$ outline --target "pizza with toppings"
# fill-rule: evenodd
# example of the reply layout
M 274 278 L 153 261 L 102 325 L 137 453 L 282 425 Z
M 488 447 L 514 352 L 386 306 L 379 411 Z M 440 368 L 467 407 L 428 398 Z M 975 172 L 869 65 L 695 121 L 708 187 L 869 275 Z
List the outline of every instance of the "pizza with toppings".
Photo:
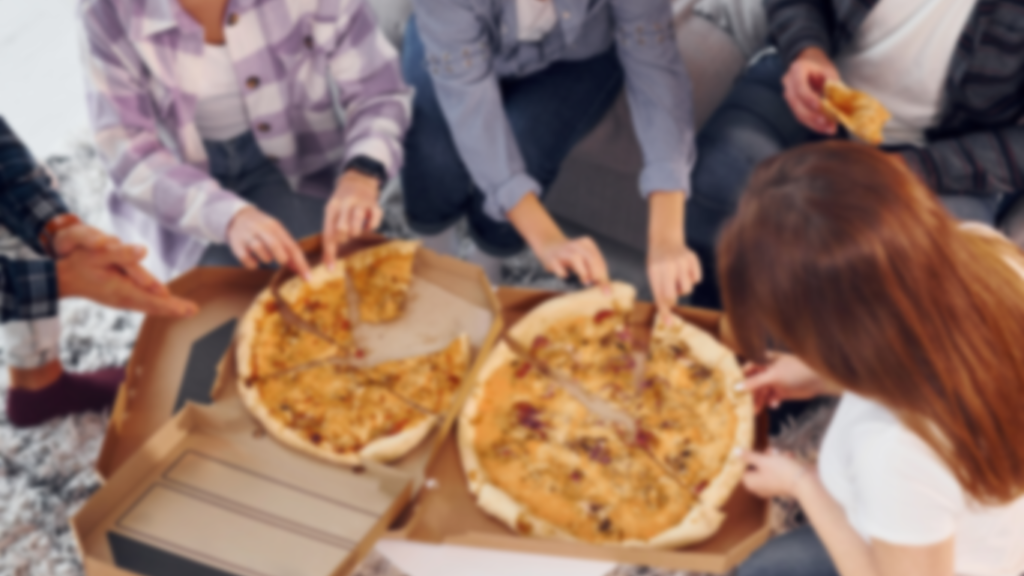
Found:
M 737 448 L 749 448 L 753 440 L 753 407 L 749 394 L 734 391 L 742 375 L 734 356 L 708 334 L 673 315 L 657 318 L 648 349 L 636 350 L 639 339 L 628 323 L 635 295 L 631 286 L 613 283 L 610 294 L 597 288 L 556 298 L 537 307 L 508 332 L 512 343 L 500 343 L 489 356 L 459 420 L 459 449 L 471 492 L 485 511 L 520 533 L 602 543 L 670 548 L 697 542 L 714 535 L 725 516 L 720 510 L 743 474 L 742 460 L 733 456 Z M 600 406 L 610 406 L 631 420 L 632 426 L 622 426 Z
M 361 320 L 381 322 L 395 319 L 403 311 L 412 279 L 412 265 L 417 243 L 392 242 L 358 252 L 337 262 L 332 271 L 320 266 L 313 269 L 308 282 L 294 276 L 276 288 L 272 285 L 259 294 L 239 324 L 236 353 L 239 392 L 247 408 L 273 437 L 298 450 L 341 464 L 358 465 L 369 460 L 385 462 L 401 458 L 419 444 L 450 407 L 468 367 L 471 355 L 469 339 L 462 334 L 438 352 L 371 365 L 364 364 L 365 349 L 361 348 L 353 330 L 353 308 L 360 310 Z M 372 306 L 362 306 L 368 298 Z

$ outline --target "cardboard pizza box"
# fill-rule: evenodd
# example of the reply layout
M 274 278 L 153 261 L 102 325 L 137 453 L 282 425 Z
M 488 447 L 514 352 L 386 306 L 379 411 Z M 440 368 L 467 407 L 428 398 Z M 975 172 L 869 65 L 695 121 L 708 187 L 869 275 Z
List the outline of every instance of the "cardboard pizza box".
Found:
M 482 511 L 469 491 L 458 452 L 455 431 L 448 436 L 442 449 L 428 471 L 427 488 L 422 491 L 403 525 L 387 537 L 431 543 L 473 546 L 506 551 L 516 551 L 600 560 L 678 570 L 690 570 L 717 573 L 727 573 L 766 541 L 770 535 L 768 503 L 754 496 L 739 486 L 723 509 L 727 516 L 723 526 L 711 539 L 699 544 L 675 550 L 659 550 L 605 546 L 529 537 L 518 535 Z M 534 307 L 557 294 L 549 292 L 502 287 L 497 292 L 502 305 L 504 325 L 510 327 Z M 720 312 L 684 307 L 676 310 L 686 319 L 720 339 L 727 324 Z M 630 320 L 636 336 L 648 335 L 655 311 L 653 305 L 638 302 Z M 763 447 L 767 437 L 767 421 L 762 418 L 758 423 L 758 445 Z
M 366 327 L 368 359 L 405 357 L 441 349 L 460 332 L 469 335 L 475 357 L 463 386 L 442 423 L 413 452 L 395 463 L 354 469 L 326 463 L 289 449 L 267 435 L 239 399 L 235 382 L 234 327 L 257 294 L 270 283 L 273 272 L 206 267 L 191 271 L 171 284 L 175 293 L 199 303 L 199 314 L 180 320 L 148 318 L 142 328 L 108 426 L 96 469 L 107 482 L 76 516 L 72 524 L 90 575 L 127 574 L 137 560 L 148 566 L 141 574 L 309 574 L 319 576 L 346 573 L 415 493 L 433 456 L 440 450 L 477 371 L 501 331 L 500 307 L 484 272 L 475 266 L 422 249 L 414 262 L 414 280 L 406 313 L 390 327 Z M 207 525 L 252 536 L 265 562 L 281 568 L 261 571 L 235 559 L 243 541 L 198 539 L 209 546 L 198 546 L 191 534 L 209 534 Z M 365 494 L 374 507 L 354 521 L 344 512 L 345 506 L 358 504 L 358 494 Z M 303 512 L 294 517 L 262 500 L 293 501 L 305 498 Z M 341 255 L 386 241 L 378 236 L 346 247 Z M 330 571 L 322 570 L 329 547 L 339 552 Z M 310 256 L 319 252 L 319 241 L 315 238 L 302 242 Z M 297 533 L 317 544 L 283 545 Z M 355 487 L 353 502 L 343 495 L 345 486 Z M 309 560 L 300 557 L 304 546 L 310 547 Z M 334 502 L 337 506 L 314 506 L 315 501 Z M 167 571 L 161 565 L 189 567 Z

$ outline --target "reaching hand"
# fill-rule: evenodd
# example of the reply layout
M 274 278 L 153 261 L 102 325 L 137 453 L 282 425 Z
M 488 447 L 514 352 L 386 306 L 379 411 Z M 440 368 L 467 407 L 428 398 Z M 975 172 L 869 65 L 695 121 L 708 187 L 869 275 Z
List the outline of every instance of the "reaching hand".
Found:
M 648 258 L 648 275 L 656 306 L 663 312 L 668 312 L 671 307 L 675 305 L 680 297 L 689 294 L 702 279 L 702 270 L 698 257 L 681 242 L 666 244 L 652 243 Z
M 278 221 L 252 206 L 247 206 L 238 212 L 231 221 L 228 228 L 228 243 L 233 253 L 246 268 L 255 269 L 259 263 L 268 264 L 274 262 L 291 268 L 304 278 L 308 278 L 309 266 L 304 254 L 296 242 L 289 233 Z
M 53 241 L 53 251 L 56 258 L 61 259 L 79 250 L 92 251 L 101 251 L 124 246 L 119 239 L 85 223 L 78 223 L 58 231 Z M 166 287 L 148 272 L 138 263 L 123 266 L 121 270 L 141 288 L 158 295 L 169 295 Z
M 140 268 L 140 263 L 146 252 L 144 248 L 136 246 L 114 245 L 101 250 L 75 250 L 66 256 L 55 261 L 57 272 L 58 292 L 61 297 L 83 297 L 108 306 L 139 311 L 153 315 L 179 317 L 191 315 L 197 311 L 197 306 L 192 302 L 173 296 L 161 285 L 160 292 L 144 288 L 125 272 L 129 269 Z
M 767 453 L 760 453 L 748 452 L 743 455 L 748 467 L 743 477 L 743 485 L 752 493 L 762 498 L 780 497 L 795 497 L 801 481 L 812 476 L 815 472 L 811 468 L 798 462 L 790 455 L 771 450 Z
M 570 272 L 575 274 L 584 285 L 601 284 L 608 284 L 608 273 L 606 263 L 596 243 L 589 236 L 572 239 L 564 239 L 550 243 L 536 250 L 536 254 L 546 269 L 564 280 Z
M 378 204 L 378 200 L 380 184 L 376 178 L 350 170 L 343 174 L 333 195 L 326 207 L 323 228 L 323 262 L 329 268 L 333 267 L 338 247 L 352 239 L 373 231 L 379 227 L 384 213 Z
M 832 389 L 824 379 L 794 355 L 777 353 L 772 353 L 767 365 L 747 364 L 744 368 L 745 381 L 740 385 L 754 395 L 755 405 L 759 412 L 766 404 L 775 409 L 783 400 L 803 400 L 830 393 Z
M 814 46 L 804 50 L 792 63 L 782 80 L 785 98 L 797 120 L 806 127 L 816 132 L 827 135 L 834 135 L 837 130 L 837 123 L 823 112 L 821 102 L 825 84 L 828 80 L 841 81 L 840 74 L 826 53 Z

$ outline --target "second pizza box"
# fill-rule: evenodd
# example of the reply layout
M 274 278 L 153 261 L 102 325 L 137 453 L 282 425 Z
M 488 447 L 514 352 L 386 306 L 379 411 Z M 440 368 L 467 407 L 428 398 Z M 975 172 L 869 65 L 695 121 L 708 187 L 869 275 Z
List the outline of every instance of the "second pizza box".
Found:
M 482 511 L 469 491 L 458 452 L 455 433 L 446 438 L 444 445 L 429 469 L 427 488 L 420 494 L 409 519 L 399 531 L 393 532 L 388 537 L 440 544 L 452 544 L 501 550 L 565 556 L 671 569 L 726 573 L 766 541 L 770 534 L 768 503 L 752 495 L 739 485 L 723 509 L 727 516 L 719 531 L 709 540 L 689 547 L 667 550 L 604 546 L 522 536 L 514 533 Z M 539 304 L 557 295 L 550 292 L 502 287 L 498 292 L 503 312 L 504 326 L 510 327 Z M 676 311 L 688 321 L 707 331 L 727 344 L 731 344 L 727 326 L 720 313 L 700 309 L 680 308 Z M 642 337 L 653 323 L 654 308 L 650 304 L 637 302 L 630 321 Z M 766 440 L 767 422 L 762 419 L 758 424 L 758 445 L 763 446 Z
M 393 337 L 372 330 L 366 335 L 368 352 L 381 360 L 438 350 L 459 333 L 468 334 L 474 353 L 472 366 L 452 409 L 424 442 L 399 462 L 350 469 L 305 456 L 271 439 L 248 413 L 236 392 L 233 343 L 236 322 L 271 278 L 270 272 L 235 269 L 196 269 L 171 284 L 175 292 L 200 304 L 198 315 L 182 320 L 146 319 L 113 413 L 97 467 L 107 482 L 71 521 L 89 576 L 141 574 L 153 576 L 192 574 L 204 576 L 321 576 L 346 574 L 412 498 L 421 483 L 426 466 L 441 447 L 476 370 L 500 332 L 501 322 L 497 300 L 481 269 L 422 249 L 417 255 L 408 306 Z M 313 240 L 304 245 L 312 255 L 319 247 Z

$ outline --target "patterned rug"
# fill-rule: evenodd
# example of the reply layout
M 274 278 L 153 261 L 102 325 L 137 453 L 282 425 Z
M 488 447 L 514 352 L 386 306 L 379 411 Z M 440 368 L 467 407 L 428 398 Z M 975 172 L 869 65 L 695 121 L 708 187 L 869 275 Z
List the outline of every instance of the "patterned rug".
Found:
M 68 525 L 68 520 L 99 486 L 99 479 L 92 467 L 101 445 L 107 418 L 105 414 L 86 414 L 55 420 L 28 430 L 16 430 L 6 421 L 4 399 L 9 376 L 0 359 L 0 503 L 0 576 L 76 576 L 84 573 Z M 61 303 L 62 359 L 70 371 L 86 371 L 112 365 L 122 365 L 127 361 L 142 320 L 140 315 L 112 310 L 84 301 L 67 300 Z M 51 157 L 44 162 L 55 177 L 71 209 L 83 219 L 102 228 L 109 229 L 104 203 L 108 183 L 93 147 L 81 143 L 65 156 Z M 564 287 L 560 281 L 543 271 L 535 258 L 528 254 L 510 260 L 503 271 L 503 283 L 553 289 Z M 778 439 L 779 445 L 812 455 L 830 412 L 826 411 L 788 428 Z M 385 195 L 386 217 L 383 233 L 405 238 L 411 235 L 402 217 L 400 191 L 392 189 Z M 358 576 L 404 576 L 382 556 L 374 554 L 358 569 Z M 613 576 L 684 576 L 643 567 L 619 567 Z M 796 521 L 796 511 L 784 505 L 773 506 L 777 526 L 783 527 Z M 472 249 L 467 239 L 460 248 L 464 254 Z

